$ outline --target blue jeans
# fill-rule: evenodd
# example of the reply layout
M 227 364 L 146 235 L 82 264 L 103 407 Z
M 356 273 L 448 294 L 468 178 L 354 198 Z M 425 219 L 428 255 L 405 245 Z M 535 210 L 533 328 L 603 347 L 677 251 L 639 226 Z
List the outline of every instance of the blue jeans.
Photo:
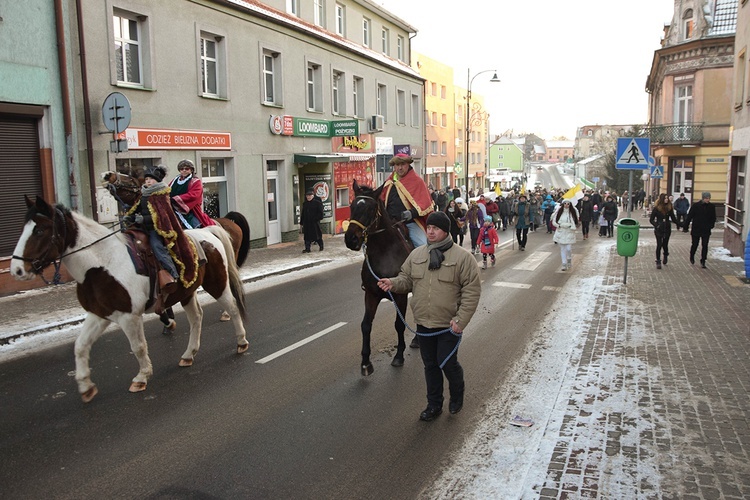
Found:
M 405 225 L 408 227 L 410 240 L 411 240 L 415 248 L 427 244 L 427 237 L 425 232 L 416 222 L 410 222 Z
M 169 254 L 162 238 L 155 230 L 149 231 L 149 241 L 153 252 L 162 269 L 166 269 L 175 280 L 179 279 L 179 275 L 177 272 L 174 262 Z

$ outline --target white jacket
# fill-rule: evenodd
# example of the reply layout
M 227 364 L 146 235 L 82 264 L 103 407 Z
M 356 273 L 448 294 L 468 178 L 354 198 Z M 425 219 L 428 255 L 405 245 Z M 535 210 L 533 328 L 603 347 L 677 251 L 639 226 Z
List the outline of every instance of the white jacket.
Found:
M 575 243 L 577 230 L 575 222 L 568 211 L 564 211 L 560 217 L 559 222 L 557 219 L 558 211 L 562 209 L 562 205 L 559 206 L 557 211 L 552 215 L 551 220 L 552 224 L 557 228 L 553 237 L 553 240 L 559 244 L 571 244 Z M 576 212 L 577 217 L 578 213 L 575 207 L 570 207 Z

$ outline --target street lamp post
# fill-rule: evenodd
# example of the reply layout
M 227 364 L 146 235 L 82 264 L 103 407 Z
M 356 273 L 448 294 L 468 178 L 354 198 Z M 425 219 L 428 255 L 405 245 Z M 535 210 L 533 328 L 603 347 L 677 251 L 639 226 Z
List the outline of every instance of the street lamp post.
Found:
M 465 131 L 466 136 L 464 150 L 465 160 L 464 158 L 465 168 L 465 193 L 468 203 L 469 181 L 469 159 L 470 155 L 469 148 L 470 140 L 471 114 L 471 85 L 476 77 L 484 73 L 493 72 L 493 75 L 489 82 L 499 83 L 500 79 L 498 78 L 496 70 L 484 70 L 477 73 L 472 77 L 470 75 L 470 69 L 467 69 L 467 93 L 465 115 L 466 126 Z

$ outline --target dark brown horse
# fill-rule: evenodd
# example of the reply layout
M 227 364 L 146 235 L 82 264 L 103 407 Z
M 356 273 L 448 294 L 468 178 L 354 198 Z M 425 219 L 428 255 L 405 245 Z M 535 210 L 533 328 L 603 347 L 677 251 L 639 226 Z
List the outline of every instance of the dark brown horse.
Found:
M 387 292 L 383 292 L 377 285 L 377 278 L 397 276 L 402 264 L 412 250 L 412 246 L 400 231 L 396 222 L 389 217 L 380 198 L 382 186 L 375 190 L 366 186 L 359 186 L 354 179 L 353 184 L 354 198 L 350 206 L 350 214 L 349 225 L 345 234 L 345 244 L 350 250 L 360 251 L 364 246 L 365 260 L 361 270 L 362 288 L 365 292 L 365 312 L 361 325 L 363 343 L 361 371 L 364 376 L 372 374 L 374 369 L 370 359 L 371 350 L 370 343 L 372 324 L 378 307 L 382 299 L 390 297 Z M 392 361 L 391 366 L 403 366 L 405 345 L 404 335 L 405 325 L 397 313 L 395 324 L 398 340 L 397 351 Z M 393 299 L 401 314 L 405 318 L 407 303 L 407 294 L 394 294 Z

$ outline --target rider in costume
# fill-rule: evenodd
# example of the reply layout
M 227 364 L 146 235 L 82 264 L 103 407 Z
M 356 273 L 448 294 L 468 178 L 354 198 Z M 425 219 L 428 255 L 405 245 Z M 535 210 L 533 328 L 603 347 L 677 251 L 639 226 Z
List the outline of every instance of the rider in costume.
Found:
M 415 248 L 427 244 L 425 228 L 426 217 L 434 210 L 432 200 L 425 183 L 412 168 L 413 159 L 408 155 L 400 153 L 392 158 L 389 163 L 395 169 L 385 182 L 381 196 L 386 206 L 386 211 L 391 218 L 397 221 L 403 220 L 408 228 L 410 238 Z
M 179 220 L 186 229 L 191 229 L 213 225 L 216 223 L 203 212 L 202 206 L 203 202 L 203 188 L 201 179 L 195 175 L 195 167 L 192 161 L 186 159 L 179 162 L 177 166 L 179 175 L 173 179 L 170 183 L 172 202 Z

